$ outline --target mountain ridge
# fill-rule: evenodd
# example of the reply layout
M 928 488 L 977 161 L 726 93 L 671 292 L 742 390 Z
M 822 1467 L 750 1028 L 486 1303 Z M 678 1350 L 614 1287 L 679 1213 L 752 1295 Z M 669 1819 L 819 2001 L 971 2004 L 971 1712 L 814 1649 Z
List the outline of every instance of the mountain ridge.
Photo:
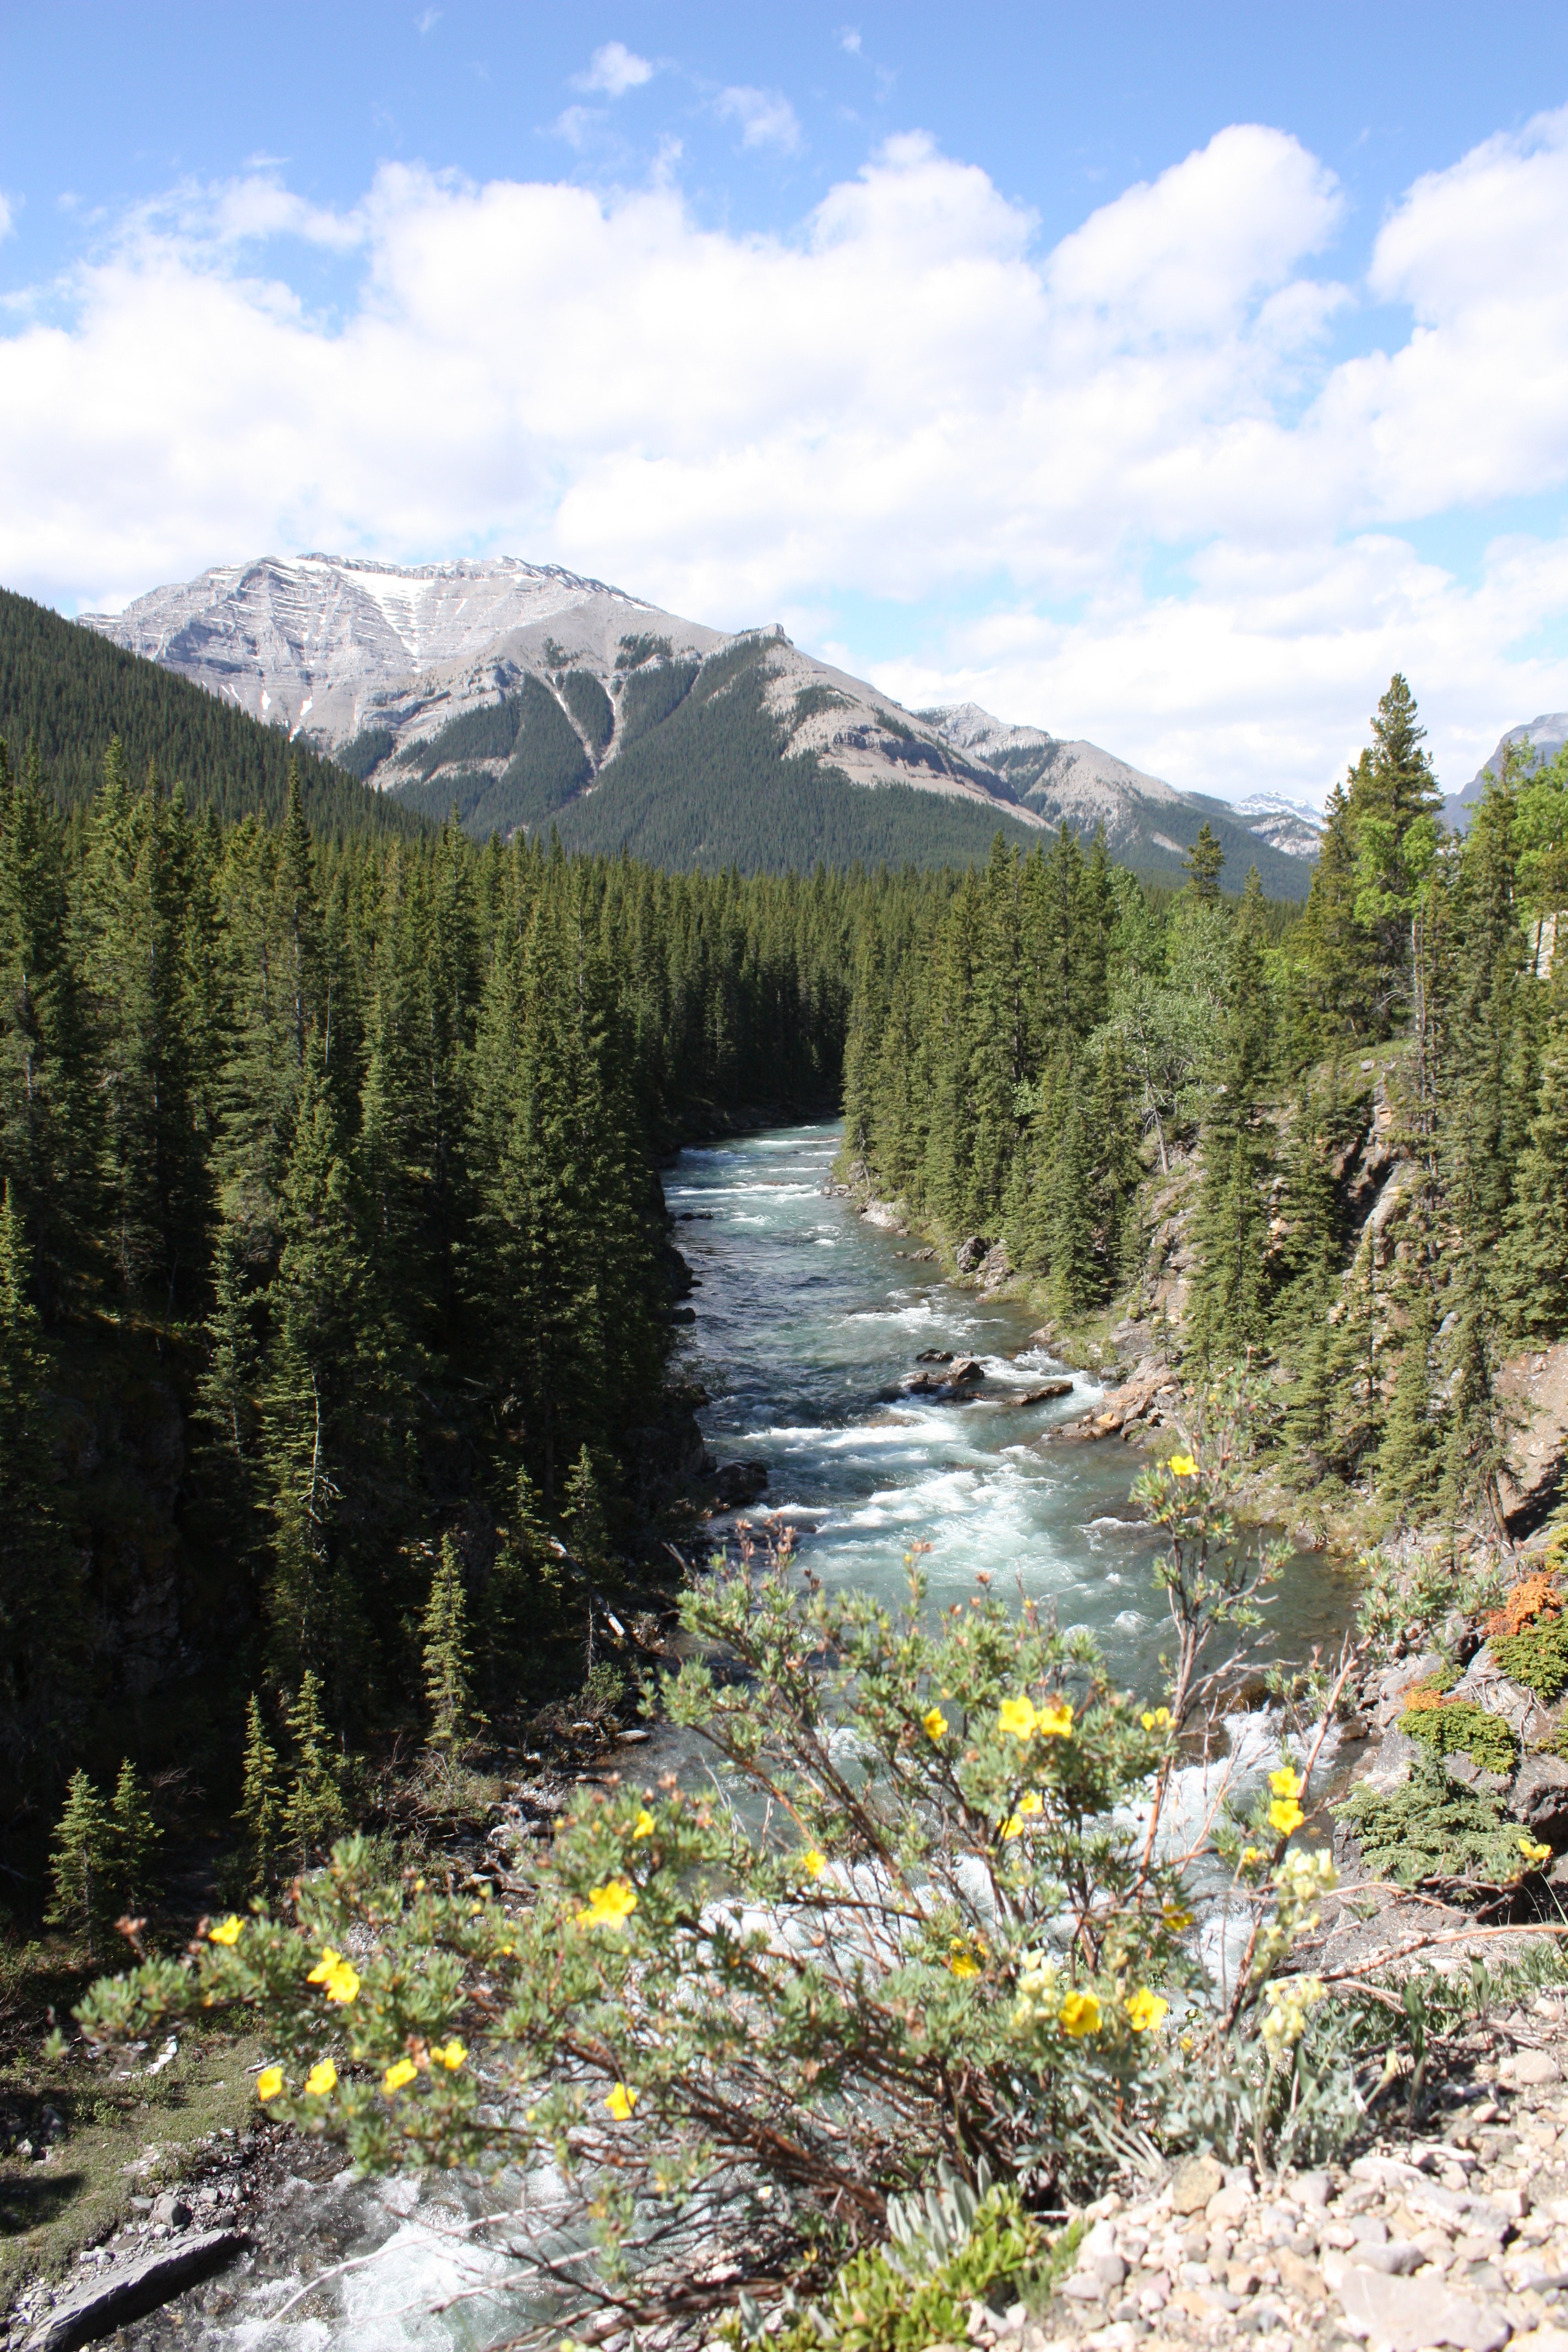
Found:
M 1237 884 L 1255 861 L 1270 895 L 1303 898 L 1310 880 L 1310 832 L 1270 811 L 1252 822 L 1222 802 L 1179 791 L 1089 742 L 1003 721 L 972 703 L 910 712 L 879 688 L 795 647 L 779 625 L 727 633 L 680 618 L 600 580 L 516 558 L 462 558 L 411 568 L 319 553 L 214 566 L 192 582 L 153 590 L 115 615 L 82 614 L 82 625 L 205 686 L 226 702 L 311 743 L 353 774 L 431 815 L 454 807 L 474 834 L 553 822 L 584 846 L 616 848 L 657 837 L 706 858 L 763 834 L 782 856 L 791 807 L 815 809 L 806 831 L 847 855 L 882 855 L 918 795 L 936 795 L 952 808 L 915 814 L 921 838 L 965 844 L 981 822 L 1021 841 L 1067 824 L 1087 837 L 1102 824 L 1112 854 L 1160 881 L 1181 881 L 1185 846 L 1205 817 L 1221 841 Z M 755 822 L 723 809 L 721 780 L 728 743 Z M 648 801 L 656 767 L 667 790 L 701 801 L 664 823 Z M 703 775 L 653 756 L 652 738 L 671 726 Z M 837 798 L 841 788 L 911 795 L 877 808 Z

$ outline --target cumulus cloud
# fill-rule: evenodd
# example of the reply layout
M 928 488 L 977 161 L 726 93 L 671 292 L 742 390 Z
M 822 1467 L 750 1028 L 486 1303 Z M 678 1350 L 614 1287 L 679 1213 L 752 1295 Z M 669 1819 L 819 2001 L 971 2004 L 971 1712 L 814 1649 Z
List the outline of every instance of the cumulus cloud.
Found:
M 1344 284 L 1331 267 L 1342 199 L 1331 173 L 1286 133 L 1245 124 L 1100 207 L 1052 249 L 984 172 L 911 133 L 889 141 L 784 236 L 728 231 L 693 217 L 667 163 L 639 190 L 466 179 L 388 164 L 351 210 L 312 208 L 271 172 L 173 194 L 127 218 L 111 242 L 0 336 L 0 578 L 68 605 L 110 604 L 226 557 L 317 546 L 414 560 L 483 546 L 568 563 L 720 625 L 803 614 L 848 646 L 844 600 L 907 605 L 910 658 L 876 666 L 878 680 L 913 703 L 971 696 L 1006 716 L 1093 738 L 1175 782 L 1211 789 L 1323 788 L 1364 735 L 1366 714 L 1395 666 L 1413 677 L 1448 782 L 1464 782 L 1505 724 L 1568 700 L 1568 668 L 1549 649 L 1568 615 L 1568 544 L 1552 532 L 1498 543 L 1464 580 L 1416 552 L 1410 532 L 1475 500 L 1544 494 L 1568 479 L 1568 297 L 1555 257 L 1568 233 L 1568 113 L 1494 141 L 1414 184 L 1382 229 L 1365 284 Z M 360 288 L 340 316 L 320 318 L 288 276 L 296 238 L 336 251 Z M 1333 362 L 1324 337 L 1339 308 L 1382 303 L 1383 348 Z
M 647 84 L 656 71 L 653 64 L 616 39 L 601 46 L 594 53 L 588 68 L 575 79 L 575 86 L 587 90 L 600 91 L 613 99 L 622 97 L 627 90 Z
M 734 121 L 741 125 L 743 147 L 752 148 L 773 148 L 785 154 L 796 152 L 802 144 L 801 126 L 791 104 L 781 93 L 745 86 L 726 87 L 716 101 L 716 110 L 721 119 Z

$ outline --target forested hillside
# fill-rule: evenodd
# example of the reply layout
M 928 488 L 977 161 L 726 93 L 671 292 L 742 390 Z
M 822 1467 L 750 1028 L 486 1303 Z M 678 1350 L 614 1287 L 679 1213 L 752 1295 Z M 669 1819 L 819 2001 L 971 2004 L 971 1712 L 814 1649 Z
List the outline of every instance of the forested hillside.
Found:
M 1510 1344 L 1568 1332 L 1568 957 L 1552 954 L 1559 912 L 1568 906 L 1568 758 L 1527 772 L 1520 761 L 1491 786 L 1464 841 L 1442 835 L 1437 796 L 1409 687 L 1397 677 L 1377 709 L 1371 744 L 1331 801 L 1323 854 L 1303 918 L 1281 930 L 1251 877 L 1238 904 L 1221 897 L 1218 845 L 1200 833 L 1187 887 L 1164 908 L 1070 837 L 1022 862 L 1003 848 L 949 895 L 892 894 L 869 909 L 859 944 L 845 1071 L 849 1152 L 871 1183 L 943 1234 L 1000 1237 L 1015 1267 L 1047 1278 L 1058 1316 L 1079 1321 L 1116 1298 L 1191 1370 L 1223 1369 L 1246 1357 L 1271 1367 L 1283 1466 L 1301 1485 L 1352 1485 L 1404 1517 L 1471 1508 L 1496 1516 L 1507 1431 L 1497 1367 Z
M 669 1243 L 657 1161 L 671 1141 L 740 1102 L 831 1099 L 838 1082 L 855 890 L 841 881 L 677 877 L 524 844 L 478 850 L 455 828 L 408 839 L 311 834 L 296 782 L 279 825 L 196 817 L 110 745 L 97 795 L 66 812 L 0 749 L 0 1809 L 9 1853 L 34 1855 L 72 1768 L 178 1769 L 221 1805 L 233 1803 L 247 1706 L 306 1803 L 331 1808 L 342 1758 L 421 1706 L 422 1628 L 438 1566 L 455 1559 L 491 1711 L 548 1684 L 558 1635 L 581 1673 L 582 1592 L 563 1592 L 546 1532 L 562 1529 L 598 1574 L 673 1492 L 697 1432 L 666 1370 L 683 1269 Z
M 13 772 L 19 769 L 29 745 L 36 748 L 44 781 L 64 803 L 75 803 L 92 794 L 109 743 L 118 739 L 127 768 L 139 780 L 154 762 L 167 787 L 180 785 L 187 804 L 231 822 L 253 812 L 276 824 L 284 814 L 290 765 L 297 771 L 306 817 L 321 832 L 377 831 L 408 836 L 423 829 L 417 817 L 304 745 L 291 745 L 281 728 L 265 726 L 174 672 L 115 645 L 29 600 L 0 588 L 0 740 L 7 744 Z

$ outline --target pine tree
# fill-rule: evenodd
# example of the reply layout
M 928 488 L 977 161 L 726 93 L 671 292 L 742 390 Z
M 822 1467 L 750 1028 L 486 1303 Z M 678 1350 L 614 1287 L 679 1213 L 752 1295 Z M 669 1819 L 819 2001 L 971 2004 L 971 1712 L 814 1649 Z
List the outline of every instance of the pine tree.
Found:
M 1050 1292 L 1053 1313 L 1067 1319 L 1077 1315 L 1104 1297 L 1106 1267 L 1096 1251 L 1095 1183 L 1081 1073 L 1075 1068 L 1068 1087 L 1064 1117 L 1048 1180 Z
M 1196 898 L 1206 903 L 1217 903 L 1219 897 L 1218 877 L 1225 864 L 1225 855 L 1206 819 L 1201 824 L 1196 839 L 1191 845 L 1182 863 L 1191 877 L 1188 887 Z
M 258 1697 L 253 1692 L 247 1704 L 241 1801 L 235 1817 L 242 1831 L 247 1850 L 249 1885 L 263 1889 L 273 1883 L 284 1812 L 284 1794 L 278 1774 L 278 1755 L 267 1733 Z
M 286 1840 L 298 1853 L 298 1868 L 306 1870 L 312 1856 L 345 1824 L 346 1815 L 340 1778 L 334 1763 L 321 1708 L 321 1687 L 316 1675 L 308 1668 L 285 1717 L 290 1748 L 290 1777 L 283 1809 L 282 1826 Z
M 102 1957 L 107 1930 L 115 1914 L 113 1820 L 84 1769 L 78 1769 L 72 1776 L 51 1847 L 49 1867 L 55 1892 L 54 1904 L 47 1915 L 49 1923 L 83 1935 L 89 1962 Z
M 116 1897 L 133 1910 L 143 1910 L 156 1893 L 155 1860 L 163 1834 L 153 1814 L 147 1794 L 132 1760 L 121 1760 L 111 1806 L 112 1873 Z
M 468 1742 L 480 1719 L 475 1711 L 472 1694 L 472 1664 L 468 1643 L 467 1600 L 461 1564 L 450 1536 L 442 1538 L 423 1622 L 423 1668 L 426 1695 L 430 1712 L 429 1746 L 452 1759 Z
M 1560 1017 L 1550 1035 L 1542 1061 L 1535 1116 L 1531 1126 L 1529 1145 L 1521 1156 L 1509 1210 L 1501 1278 L 1518 1328 L 1533 1339 L 1550 1342 L 1568 1333 L 1568 1018 Z
M 78 1692 L 84 1630 L 79 1598 L 80 1570 L 58 1525 L 56 1482 L 47 1435 L 48 1356 L 29 1291 L 30 1252 L 9 1181 L 0 1194 L 0 1740 L 26 1785 L 52 1780 L 51 1746 Z
M 595 1580 L 602 1579 L 610 1566 L 609 1542 L 600 1480 L 591 1451 L 584 1443 L 570 1474 L 566 1486 L 565 1516 L 573 1553 L 579 1565 Z
M 1377 1454 L 1376 1481 L 1378 1488 L 1409 1520 L 1423 1517 L 1423 1506 L 1434 1501 L 1440 1474 L 1443 1432 L 1433 1417 L 1432 1353 L 1436 1323 L 1429 1285 L 1419 1277 L 1414 1284 L 1409 1318 Z
M 1219 1070 L 1204 1136 L 1204 1176 L 1192 1231 L 1198 1261 L 1194 1284 L 1194 1345 L 1205 1367 L 1265 1345 L 1268 1332 L 1270 1192 L 1273 1145 L 1262 1102 L 1268 1061 L 1268 1006 L 1264 966 L 1261 888 L 1254 867 L 1230 942 Z

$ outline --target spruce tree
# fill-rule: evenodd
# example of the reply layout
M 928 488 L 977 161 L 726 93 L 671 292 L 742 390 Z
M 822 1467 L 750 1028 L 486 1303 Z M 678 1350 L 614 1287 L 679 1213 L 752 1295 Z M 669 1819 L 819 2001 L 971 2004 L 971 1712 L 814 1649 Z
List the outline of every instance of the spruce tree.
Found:
M 85 1770 L 79 1769 L 70 1778 L 65 1805 L 53 1835 L 49 1862 L 55 1901 L 47 1915 L 49 1923 L 83 1935 L 89 1963 L 102 1957 L 108 1929 L 116 1912 L 114 1822 Z
M 1568 1018 L 1560 1017 L 1550 1034 L 1542 1061 L 1537 1104 L 1528 1146 L 1520 1158 L 1508 1215 L 1501 1278 L 1516 1328 L 1532 1339 L 1551 1342 L 1568 1333 Z
M 116 1896 L 134 1910 L 143 1909 L 156 1895 L 155 1863 L 163 1834 L 153 1815 L 147 1793 L 132 1760 L 121 1760 L 111 1805 L 111 1841 Z
M 1436 1498 L 1441 1468 L 1444 1433 L 1433 1415 L 1432 1357 L 1436 1323 L 1429 1285 L 1418 1277 L 1412 1286 L 1410 1314 L 1377 1454 L 1376 1482 L 1379 1491 L 1398 1507 L 1402 1517 L 1409 1521 L 1421 1517 Z
M 423 1668 L 426 1696 L 430 1712 L 429 1746 L 452 1759 L 468 1741 L 480 1720 L 473 1706 L 471 1659 L 468 1641 L 467 1599 L 461 1565 L 453 1541 L 448 1535 L 442 1538 L 423 1622 Z
M 340 1779 L 321 1714 L 320 1684 L 313 1671 L 307 1669 L 285 1717 L 290 1748 L 290 1775 L 283 1808 L 282 1826 L 285 1838 L 297 1853 L 299 1870 L 308 1869 L 311 1857 L 345 1824 L 346 1815 Z
M 1191 878 L 1188 887 L 1195 898 L 1206 903 L 1217 903 L 1219 897 L 1218 877 L 1225 864 L 1225 854 L 1205 818 L 1201 824 L 1196 838 L 1182 861 Z
M 252 1692 L 247 1706 L 241 1798 L 235 1818 L 242 1832 L 247 1848 L 248 1885 L 258 1889 L 271 1885 L 275 1877 L 278 1849 L 283 1827 L 284 1792 L 279 1779 L 277 1751 L 268 1738 L 258 1695 Z
M 593 1579 L 603 1579 L 610 1565 L 609 1542 L 600 1478 L 590 1449 L 584 1444 L 566 1482 L 565 1517 L 573 1554 L 579 1564 Z

